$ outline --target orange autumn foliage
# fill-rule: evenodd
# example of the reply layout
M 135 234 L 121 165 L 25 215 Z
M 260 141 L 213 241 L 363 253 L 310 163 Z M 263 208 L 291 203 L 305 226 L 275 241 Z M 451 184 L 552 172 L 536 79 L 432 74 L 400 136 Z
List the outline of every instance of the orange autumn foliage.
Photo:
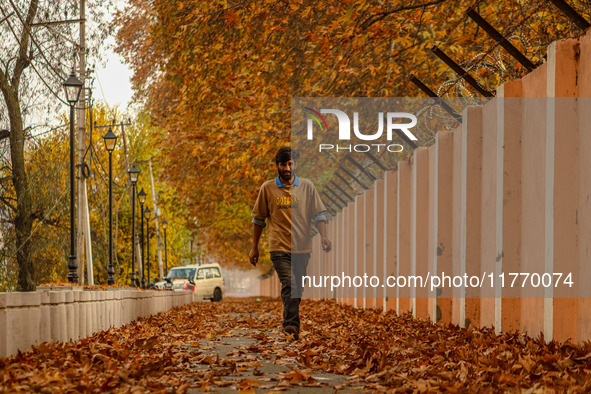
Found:
M 473 7 L 535 63 L 543 61 L 546 45 L 553 40 L 581 33 L 549 2 L 538 0 L 525 3 L 500 1 L 430 0 L 405 1 L 351 0 L 320 2 L 310 0 L 284 1 L 243 1 L 239 2 L 183 0 L 175 1 L 155 0 L 150 2 L 130 0 L 128 7 L 117 15 L 117 48 L 134 70 L 133 82 L 138 96 L 143 99 L 156 127 L 151 137 L 161 148 L 160 158 L 166 178 L 188 204 L 187 222 L 202 233 L 208 249 L 223 261 L 246 266 L 250 239 L 250 210 L 260 183 L 275 176 L 272 158 L 277 148 L 290 143 L 290 97 L 393 97 L 424 95 L 407 80 L 412 73 L 443 95 L 474 94 L 473 90 L 462 83 L 453 83 L 457 78 L 449 68 L 431 54 L 430 47 L 438 45 L 480 80 L 491 91 L 502 82 L 522 75 L 527 71 L 511 58 L 464 14 L 469 5 Z M 588 17 L 589 10 L 582 1 L 575 1 L 575 8 Z

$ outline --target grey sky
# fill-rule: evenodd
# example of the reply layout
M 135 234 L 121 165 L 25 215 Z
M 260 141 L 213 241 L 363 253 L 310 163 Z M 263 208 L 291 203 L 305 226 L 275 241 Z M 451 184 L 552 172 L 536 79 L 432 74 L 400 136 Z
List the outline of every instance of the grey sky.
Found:
M 114 37 L 109 37 L 106 42 L 106 53 L 105 55 L 106 63 L 104 67 L 98 64 L 96 65 L 95 74 L 96 80 L 94 84 L 94 98 L 103 100 L 110 106 L 114 106 L 118 105 L 121 110 L 125 110 L 130 102 L 133 92 L 132 92 L 130 79 L 132 75 L 131 70 L 123 63 L 123 59 L 111 49 L 114 45 Z M 118 9 L 123 9 L 127 4 L 127 0 L 113 0 L 114 6 Z
M 106 102 L 109 106 L 113 106 L 118 105 L 121 110 L 125 110 L 131 100 L 132 92 L 130 79 L 132 75 L 132 71 L 124 64 L 122 58 L 111 50 L 107 50 L 106 57 L 106 63 L 104 67 L 97 65 L 95 75 L 96 79 L 94 85 L 94 89 L 93 94 L 95 99 L 102 100 Z M 114 41 L 110 37 L 108 41 Z

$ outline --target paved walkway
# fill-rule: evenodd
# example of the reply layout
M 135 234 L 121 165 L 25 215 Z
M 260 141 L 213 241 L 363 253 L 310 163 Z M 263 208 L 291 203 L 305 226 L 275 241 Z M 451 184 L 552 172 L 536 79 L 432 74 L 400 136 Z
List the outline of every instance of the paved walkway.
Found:
M 373 309 L 361 310 L 327 301 L 302 301 L 302 329 L 298 342 L 288 338 L 280 331 L 282 306 L 279 300 L 226 299 L 220 303 L 204 302 L 181 306 L 75 342 L 44 344 L 7 359 L 0 359 L 0 392 L 37 392 L 68 393 L 75 392 L 160 393 L 237 392 L 342 393 L 371 392 L 591 392 L 591 344 L 580 345 L 551 343 L 547 344 L 518 333 L 495 334 L 493 329 L 462 329 L 450 324 L 433 325 L 427 320 L 415 319 L 409 314 L 399 316 Z
M 323 393 L 334 393 L 336 389 L 343 388 L 348 384 L 346 376 L 316 371 L 307 368 L 301 364 L 302 355 L 293 339 L 288 337 L 277 328 L 259 329 L 246 328 L 243 326 L 262 325 L 266 319 L 258 313 L 228 313 L 225 317 L 220 319 L 220 329 L 228 328 L 228 333 L 217 338 L 200 340 L 197 349 L 203 353 L 197 359 L 201 366 L 195 372 L 200 378 L 195 381 L 204 385 L 201 387 L 221 393 L 233 393 L 237 390 L 249 392 Z M 302 334 L 302 341 L 310 333 L 305 331 Z M 190 393 L 203 392 L 198 389 L 191 389 Z M 360 392 L 360 390 L 350 389 L 346 392 Z

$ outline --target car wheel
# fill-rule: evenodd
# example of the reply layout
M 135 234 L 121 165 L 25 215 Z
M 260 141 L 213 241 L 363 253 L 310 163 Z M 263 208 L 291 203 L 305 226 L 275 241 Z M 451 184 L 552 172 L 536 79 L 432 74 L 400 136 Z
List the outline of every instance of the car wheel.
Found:
M 214 302 L 218 302 L 222 300 L 222 293 L 220 289 L 219 288 L 215 288 L 213 295 L 212 301 Z

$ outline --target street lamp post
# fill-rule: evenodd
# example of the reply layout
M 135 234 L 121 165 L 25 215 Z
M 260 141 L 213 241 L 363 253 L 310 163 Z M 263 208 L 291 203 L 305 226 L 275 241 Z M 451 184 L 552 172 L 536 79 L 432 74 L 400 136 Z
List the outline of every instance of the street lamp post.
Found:
M 165 261 L 165 276 L 167 276 L 168 269 L 167 266 L 167 231 L 166 233 L 168 221 L 165 219 L 162 221 L 162 225 L 164 232 L 164 241 Z
M 149 286 L 150 280 L 150 270 L 149 249 L 150 244 L 149 239 L 149 231 L 150 217 L 151 211 L 147 206 L 143 212 L 146 220 L 146 253 L 147 275 L 147 281 Z
M 78 281 L 76 256 L 75 247 L 75 220 L 74 216 L 75 202 L 74 192 L 75 188 L 74 184 L 75 180 L 74 171 L 75 166 L 74 153 L 74 109 L 75 105 L 78 100 L 83 84 L 75 75 L 73 69 L 69 77 L 63 84 L 64 89 L 66 94 L 66 98 L 70 106 L 70 138 L 69 142 L 70 156 L 70 253 L 68 265 L 69 272 L 68 275 L 68 281 L 72 283 L 77 283 Z
M 112 203 L 112 153 L 116 145 L 117 140 L 117 136 L 113 133 L 111 127 L 109 127 L 108 131 L 103 137 L 105 144 L 105 146 L 109 154 L 109 263 L 107 273 L 108 271 L 108 284 L 111 285 L 115 284 L 114 274 L 113 259 L 113 226 Z
M 137 281 L 137 277 L 135 271 L 135 252 L 136 240 L 135 217 L 135 200 L 136 194 L 135 189 L 138 179 L 140 171 L 137 167 L 133 164 L 132 168 L 128 170 L 128 172 L 132 186 L 132 200 L 131 198 L 132 210 L 132 265 L 131 286 L 136 287 L 138 286 Z
M 142 270 L 141 275 L 141 288 L 145 288 L 146 284 L 145 279 L 145 275 L 144 252 L 144 235 L 143 228 L 144 230 L 143 221 L 144 217 L 143 212 L 143 207 L 147 195 L 142 188 L 138 195 L 138 199 L 140 203 L 141 229 L 140 239 L 141 253 Z

